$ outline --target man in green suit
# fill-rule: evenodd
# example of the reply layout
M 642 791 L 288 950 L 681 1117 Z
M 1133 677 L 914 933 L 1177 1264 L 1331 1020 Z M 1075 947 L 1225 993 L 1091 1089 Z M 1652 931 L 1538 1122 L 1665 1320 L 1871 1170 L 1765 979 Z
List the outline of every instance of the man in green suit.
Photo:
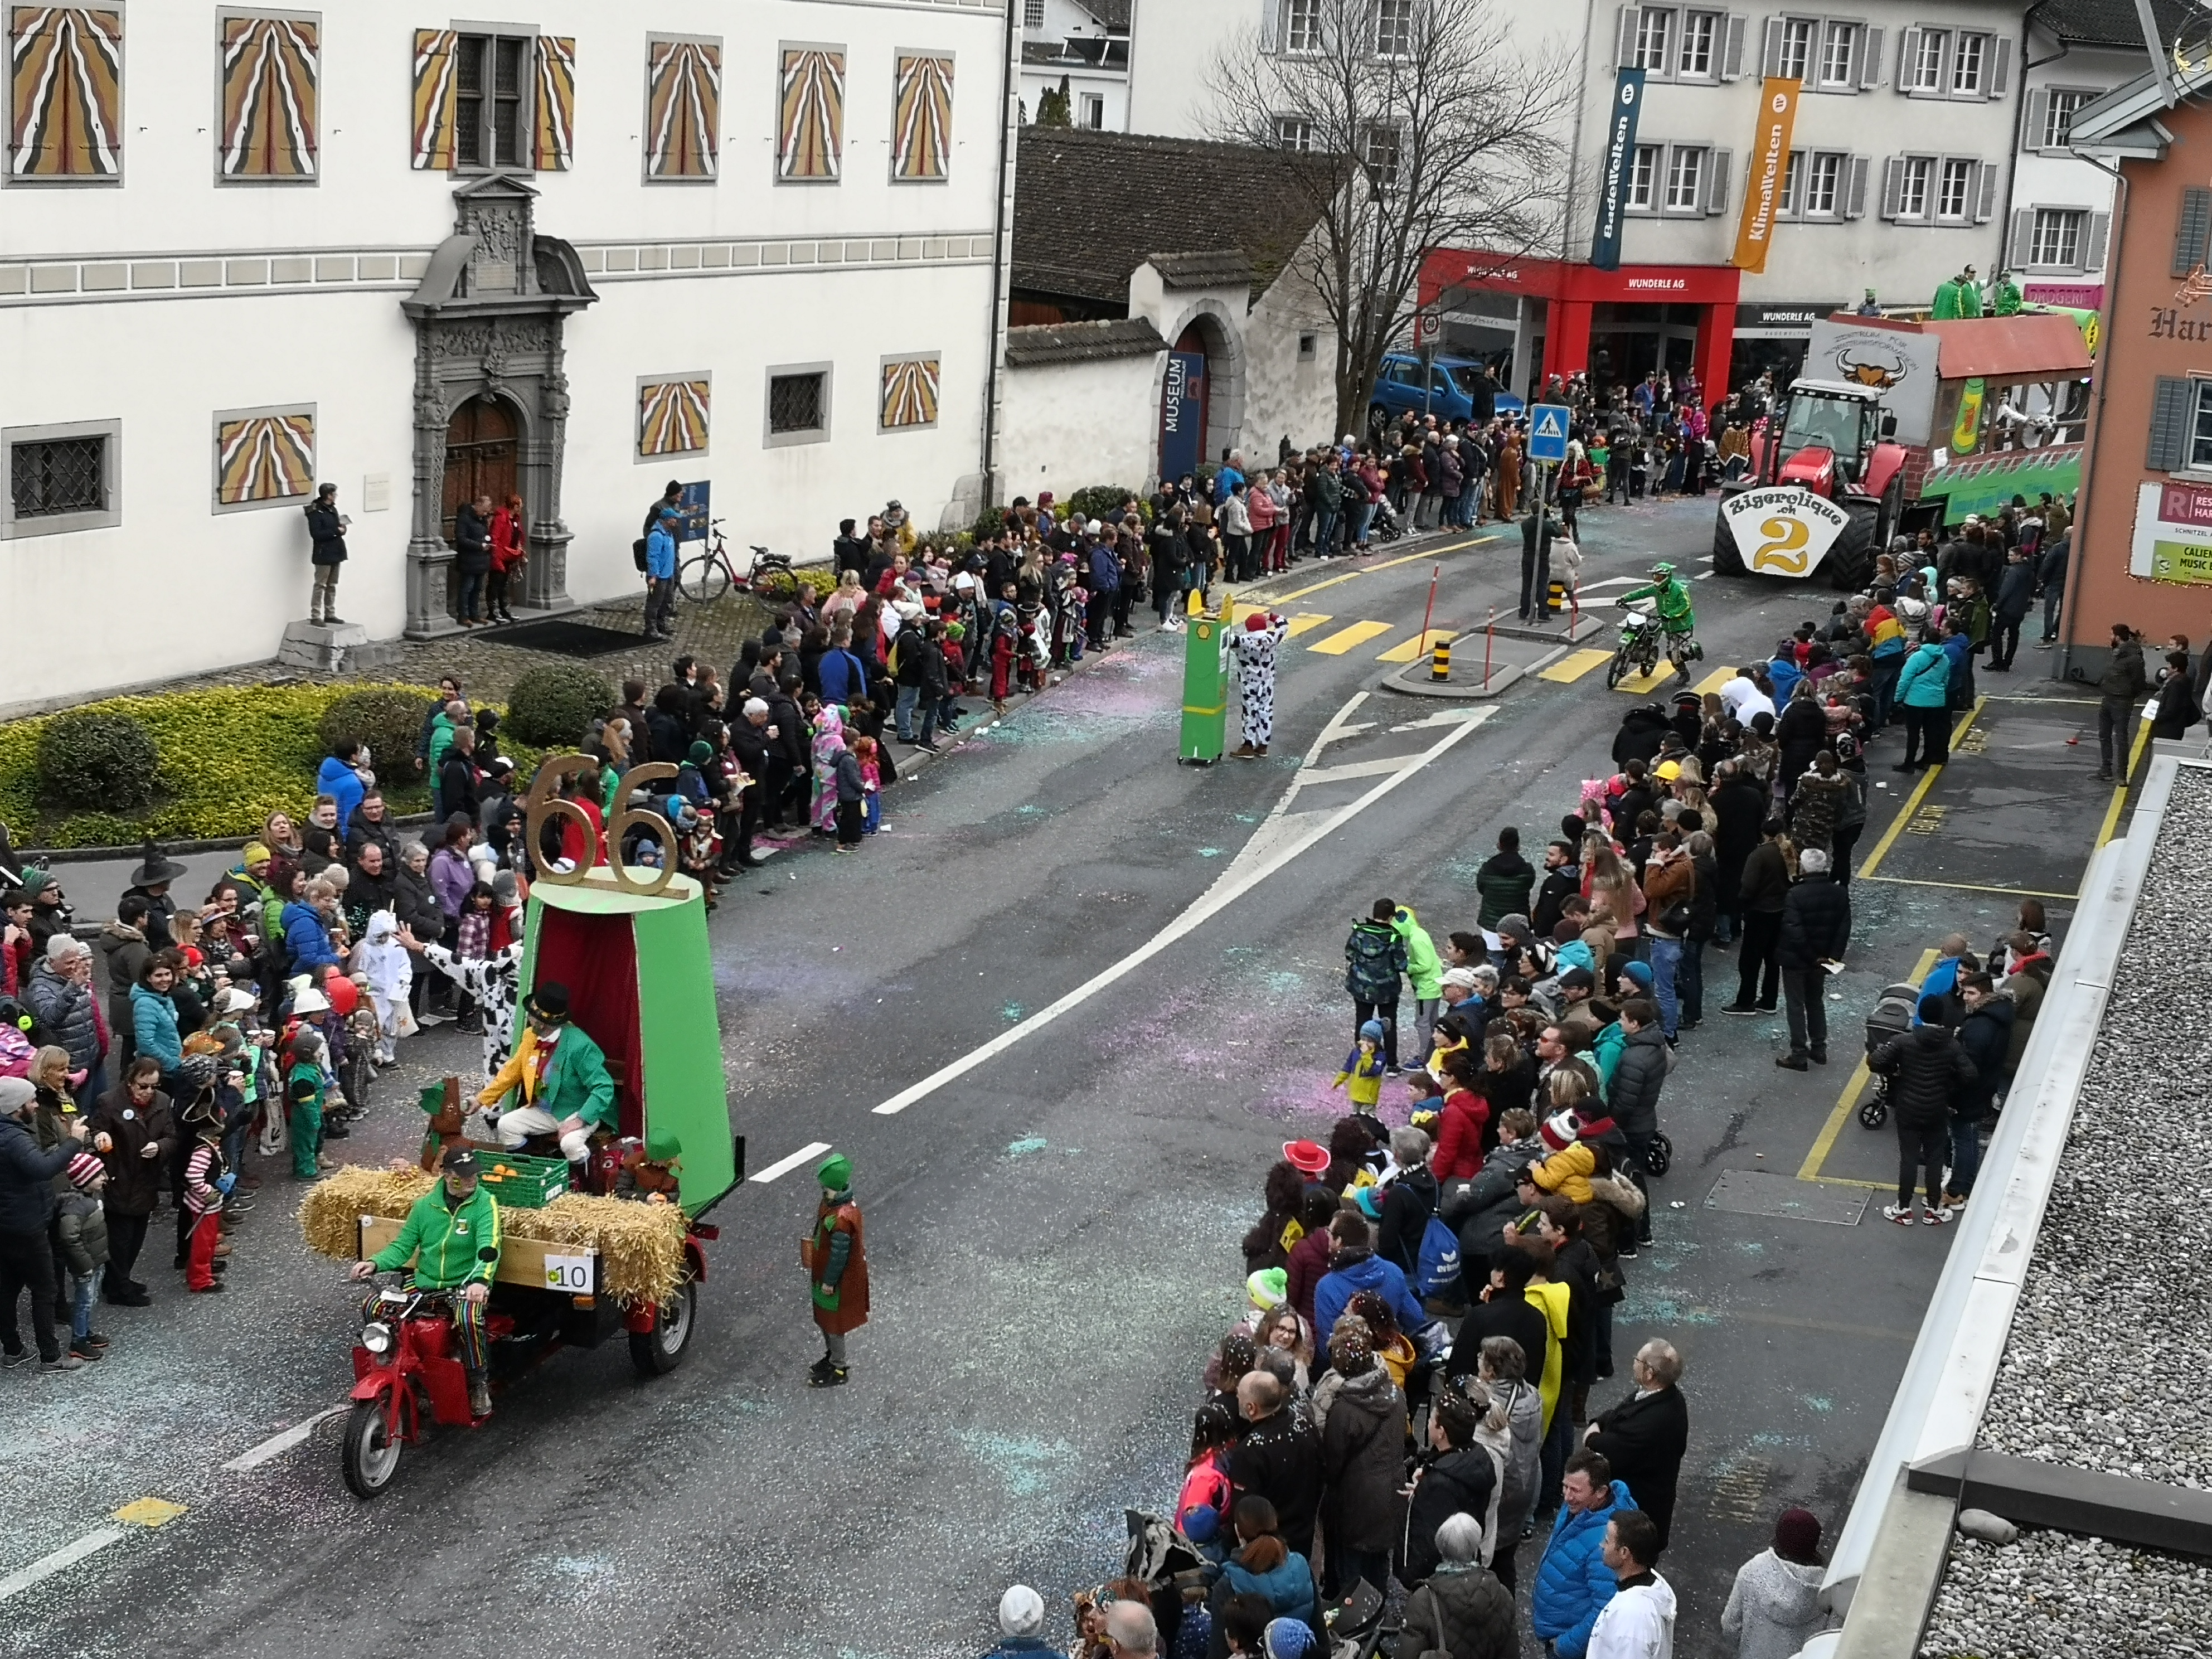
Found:
M 519 1149 L 532 1134 L 558 1134 L 562 1154 L 573 1164 L 585 1163 L 589 1157 L 589 1137 L 596 1127 L 618 1132 L 618 1106 L 602 1049 L 571 1022 L 568 989 L 557 982 L 540 982 L 525 1005 L 528 1025 L 507 1061 L 477 1097 L 479 1107 L 487 1113 L 496 1111 L 503 1102 L 516 1102 L 497 1116 L 497 1131 L 502 1146 Z

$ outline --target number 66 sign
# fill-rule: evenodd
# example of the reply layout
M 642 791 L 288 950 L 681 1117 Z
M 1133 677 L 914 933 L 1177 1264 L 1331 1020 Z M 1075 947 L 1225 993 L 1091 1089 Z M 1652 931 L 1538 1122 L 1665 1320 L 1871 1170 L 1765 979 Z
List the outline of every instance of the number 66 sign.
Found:
M 1755 488 L 1725 499 L 1721 507 L 1748 571 L 1797 578 L 1811 574 L 1851 520 L 1845 509 L 1798 486 Z

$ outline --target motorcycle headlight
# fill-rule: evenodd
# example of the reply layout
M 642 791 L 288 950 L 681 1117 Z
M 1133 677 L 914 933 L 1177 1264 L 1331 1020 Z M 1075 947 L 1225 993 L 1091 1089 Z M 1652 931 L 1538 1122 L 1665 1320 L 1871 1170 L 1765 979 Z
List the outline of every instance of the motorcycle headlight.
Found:
M 393 1334 L 391 1327 L 381 1322 L 369 1322 L 362 1329 L 361 1340 L 363 1346 L 373 1353 L 380 1355 L 389 1352 L 393 1345 Z

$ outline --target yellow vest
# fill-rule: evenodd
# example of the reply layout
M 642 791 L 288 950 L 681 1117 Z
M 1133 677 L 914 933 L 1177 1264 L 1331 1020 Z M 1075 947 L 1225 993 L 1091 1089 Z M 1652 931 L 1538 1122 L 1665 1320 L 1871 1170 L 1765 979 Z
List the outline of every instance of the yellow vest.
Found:
M 1546 1316 L 1552 1340 L 1547 1345 L 1540 1383 L 1545 1429 L 1547 1434 L 1561 1390 L 1564 1358 L 1564 1342 L 1568 1331 L 1568 1318 L 1571 1291 L 1570 1285 L 1555 1282 L 1539 1285 L 1532 1282 L 1524 1289 L 1524 1298 Z

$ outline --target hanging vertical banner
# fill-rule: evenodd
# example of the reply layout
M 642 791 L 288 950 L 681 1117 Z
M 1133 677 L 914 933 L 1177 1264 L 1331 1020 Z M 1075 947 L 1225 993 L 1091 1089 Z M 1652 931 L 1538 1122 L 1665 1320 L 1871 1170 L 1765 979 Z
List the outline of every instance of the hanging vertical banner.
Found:
M 1754 136 L 1744 202 L 1731 264 L 1741 270 L 1763 273 L 1772 234 L 1783 204 L 1796 106 L 1802 83 L 1796 79 L 1769 78 L 1764 82 L 1758 127 Z
M 1645 82 L 1645 70 L 1640 67 L 1625 67 L 1618 70 L 1589 263 L 1598 270 L 1616 270 L 1620 264 L 1623 220 L 1632 182 L 1637 125 Z

